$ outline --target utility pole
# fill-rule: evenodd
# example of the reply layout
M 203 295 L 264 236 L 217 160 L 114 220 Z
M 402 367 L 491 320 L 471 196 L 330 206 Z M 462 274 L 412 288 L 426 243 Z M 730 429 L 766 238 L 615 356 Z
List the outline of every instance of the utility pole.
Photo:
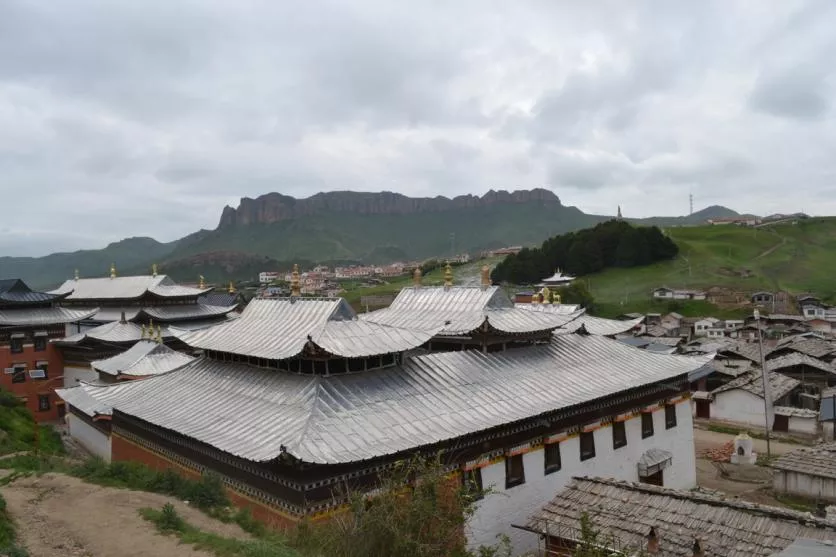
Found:
M 693 194 L 691 193 L 689 193 L 689 208 L 690 210 L 689 215 L 691 215 L 694 213 L 693 204 Z
M 771 459 L 770 430 L 772 422 L 772 403 L 771 392 L 765 360 L 762 339 L 762 331 L 759 312 L 756 308 L 753 313 L 758 331 L 758 337 L 760 356 L 760 360 L 762 368 L 763 391 L 764 399 L 765 429 L 765 437 L 767 445 L 767 457 Z
M 831 397 L 831 401 L 832 407 L 833 417 L 831 421 L 833 425 L 833 440 L 836 441 L 836 392 Z

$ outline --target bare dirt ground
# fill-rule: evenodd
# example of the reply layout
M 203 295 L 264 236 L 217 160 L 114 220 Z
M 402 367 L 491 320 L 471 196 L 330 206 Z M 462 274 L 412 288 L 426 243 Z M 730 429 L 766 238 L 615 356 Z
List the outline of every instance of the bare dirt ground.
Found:
M 103 487 L 85 483 L 79 479 L 58 474 L 48 474 L 38 477 L 22 478 L 0 489 L 7 502 L 8 509 L 16 524 L 20 542 L 29 552 L 32 557 L 53 557 L 57 555 L 77 557 L 211 557 L 209 552 L 197 551 L 190 545 L 180 545 L 175 537 L 158 535 L 153 524 L 142 519 L 137 512 L 140 508 L 149 507 L 158 509 L 167 503 L 172 503 L 187 522 L 203 530 L 229 537 L 245 539 L 250 537 L 235 524 L 225 524 L 208 517 L 201 512 L 171 497 L 150 493 Z
M 706 449 L 718 447 L 729 441 L 734 440 L 735 436 L 730 434 L 720 433 L 698 428 L 694 428 L 694 437 L 695 447 L 697 455 L 702 454 Z M 773 455 L 781 455 L 787 452 L 801 448 L 803 445 L 770 441 L 771 451 Z M 766 441 L 761 439 L 753 439 L 753 450 L 757 453 L 766 454 Z

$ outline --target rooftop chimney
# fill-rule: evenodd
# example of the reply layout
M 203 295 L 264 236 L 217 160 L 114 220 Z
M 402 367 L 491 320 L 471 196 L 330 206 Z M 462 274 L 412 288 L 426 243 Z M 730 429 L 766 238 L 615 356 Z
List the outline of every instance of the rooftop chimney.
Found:
M 659 554 L 659 539 L 655 529 L 655 527 L 651 527 L 650 531 L 647 537 L 647 553 L 651 555 L 655 555 Z

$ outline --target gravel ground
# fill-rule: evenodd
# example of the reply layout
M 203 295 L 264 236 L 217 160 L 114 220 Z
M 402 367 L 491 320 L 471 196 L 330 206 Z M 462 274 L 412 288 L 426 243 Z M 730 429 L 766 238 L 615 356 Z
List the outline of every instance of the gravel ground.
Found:
M 189 545 L 180 545 L 176 538 L 158 534 L 153 524 L 142 519 L 137 512 L 142 507 L 160 508 L 166 503 L 172 503 L 187 522 L 201 529 L 229 537 L 245 539 L 250 537 L 235 524 L 225 524 L 210 518 L 180 501 L 158 494 L 102 487 L 60 474 L 48 474 L 41 476 L 20 479 L 0 489 L 8 504 L 8 509 L 16 524 L 20 542 L 29 552 L 31 557 L 52 557 L 59 555 L 70 557 L 211 557 L 210 552 L 196 551 Z

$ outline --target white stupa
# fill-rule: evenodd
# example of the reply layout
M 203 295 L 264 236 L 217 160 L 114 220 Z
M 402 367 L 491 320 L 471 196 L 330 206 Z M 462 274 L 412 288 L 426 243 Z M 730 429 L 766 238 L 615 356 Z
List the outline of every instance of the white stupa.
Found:
M 569 276 L 562 273 L 560 269 L 557 269 L 554 274 L 550 277 L 543 279 L 538 286 L 542 287 L 567 286 L 573 282 L 576 277 Z

